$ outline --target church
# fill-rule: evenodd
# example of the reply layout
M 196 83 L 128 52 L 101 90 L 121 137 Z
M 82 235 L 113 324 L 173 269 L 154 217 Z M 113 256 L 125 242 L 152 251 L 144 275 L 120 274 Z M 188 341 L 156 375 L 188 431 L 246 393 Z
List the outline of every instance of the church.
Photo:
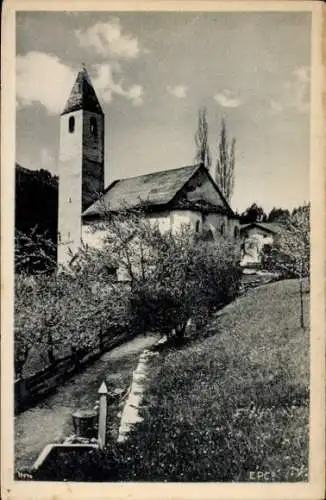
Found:
M 79 72 L 60 118 L 59 175 L 58 244 L 58 264 L 67 265 L 83 243 L 96 246 L 100 244 L 100 236 L 92 228 L 102 220 L 107 212 L 117 213 L 122 210 L 134 209 L 141 206 L 145 216 L 158 223 L 160 230 L 176 231 L 182 224 L 190 225 L 196 233 L 204 233 L 210 239 L 216 239 L 221 235 L 236 239 L 239 239 L 239 220 L 224 197 L 216 183 L 206 168 L 200 164 L 172 168 L 167 164 L 167 170 L 154 172 L 139 176 L 115 180 L 105 187 L 104 182 L 104 157 L 105 117 L 85 66 Z

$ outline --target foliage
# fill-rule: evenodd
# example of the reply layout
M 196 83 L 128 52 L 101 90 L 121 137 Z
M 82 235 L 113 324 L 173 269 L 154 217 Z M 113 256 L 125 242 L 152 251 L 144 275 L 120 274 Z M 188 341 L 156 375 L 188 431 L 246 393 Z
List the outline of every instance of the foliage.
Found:
M 288 220 L 284 225 L 284 229 L 279 233 L 271 250 L 265 260 L 265 264 L 268 268 L 276 270 L 282 273 L 284 277 L 295 277 L 299 278 L 309 276 L 310 268 L 310 208 L 308 204 L 300 209 L 294 210 Z
M 211 165 L 211 158 L 210 151 L 208 143 L 208 133 L 207 112 L 206 107 L 199 108 L 198 117 L 198 122 L 197 131 L 195 135 L 196 151 L 195 161 L 204 165 L 208 170 Z
M 20 275 L 15 277 L 15 340 L 14 345 L 15 367 L 15 372 L 18 377 L 21 376 L 24 366 L 33 347 L 40 343 L 40 332 L 38 328 L 38 324 L 39 320 L 35 314 L 34 308 L 35 300 L 35 286 L 33 278 L 29 277 L 26 275 Z
M 39 253 L 37 258 L 33 255 L 28 259 L 30 250 L 34 255 L 35 249 L 35 245 L 28 245 L 23 241 L 22 234 L 29 236 L 37 246 L 42 247 L 46 255 L 56 260 L 57 228 L 58 206 L 58 178 L 52 175 L 47 171 L 43 169 L 37 171 L 25 169 L 16 163 L 15 213 L 16 242 L 24 246 L 24 261 L 22 258 L 18 263 L 18 267 L 19 273 L 25 262 L 27 272 L 43 270 L 48 264 L 42 262 L 43 256 Z M 37 238 L 44 238 L 53 245 L 41 245 Z
M 193 317 L 202 324 L 211 311 L 233 299 L 238 291 L 240 279 L 239 259 L 233 241 L 222 238 L 217 242 L 204 242 L 187 226 L 181 227 L 180 231 L 161 233 L 157 224 L 144 216 L 143 210 L 122 211 L 118 214 L 107 214 L 102 223 L 94 226 L 93 231 L 103 231 L 103 245 L 101 249 L 89 248 L 83 244 L 70 269 L 61 269 L 59 273 L 48 275 L 40 273 L 34 276 L 33 292 L 26 302 L 24 294 L 16 293 L 16 321 L 19 326 L 17 333 L 17 355 L 20 351 L 21 331 L 28 338 L 36 338 L 49 363 L 54 363 L 61 352 L 77 355 L 103 346 L 103 336 L 107 330 L 113 333 L 129 330 L 136 334 L 154 330 L 183 339 L 189 319 Z M 27 276 L 17 276 L 17 293 Z M 125 282 L 116 282 L 116 275 Z M 29 316 L 25 314 L 30 302 Z
M 275 222 L 283 224 L 287 222 L 290 216 L 290 213 L 288 209 L 285 209 L 273 207 L 268 216 L 267 221 L 268 222 Z
M 240 222 L 243 223 L 262 222 L 266 222 L 267 218 L 267 216 L 263 208 L 259 206 L 255 203 L 254 203 L 249 207 L 248 207 L 244 212 L 240 214 Z
M 216 163 L 216 173 L 215 180 L 217 184 L 221 190 L 229 204 L 233 193 L 234 185 L 235 152 L 235 147 L 236 141 L 234 137 L 229 145 L 226 128 L 225 120 L 222 120 L 221 127 L 219 142 L 218 147 L 218 155 Z
M 52 272 L 56 267 L 56 256 L 57 250 L 56 246 L 46 233 L 42 234 L 40 233 L 38 228 L 36 226 L 26 233 L 24 233 L 16 229 L 15 232 L 15 273 L 27 272 L 29 274 L 36 272 Z
M 191 317 L 204 316 L 218 306 L 232 300 L 237 293 L 240 279 L 238 257 L 234 243 L 223 238 L 216 242 L 205 242 L 195 235 L 189 226 L 184 225 L 177 231 L 160 232 L 156 222 L 151 221 L 140 212 L 132 211 L 110 217 L 104 247 L 104 254 L 116 256 L 120 272 L 131 285 L 130 297 L 133 325 L 136 331 L 158 330 L 167 334 L 183 338 L 186 326 Z
M 109 334 L 113 337 L 125 330 L 129 324 L 129 296 L 126 289 L 113 283 L 98 255 L 89 255 L 85 249 L 83 257 L 88 263 L 73 272 L 63 272 L 51 275 L 37 274 L 32 277 L 22 274 L 16 274 L 15 293 L 15 362 L 17 375 L 22 375 L 24 367 L 33 349 L 43 354 L 45 364 L 53 364 L 63 352 L 66 355 L 71 354 L 76 357 L 75 361 L 85 353 L 93 350 L 98 347 L 102 348 L 103 336 Z
M 279 273 L 284 277 L 291 277 L 299 278 L 300 296 L 300 325 L 304 329 L 303 300 L 303 279 L 310 276 L 310 205 L 305 205 L 294 210 L 284 225 L 284 229 L 279 234 L 273 246 L 269 252 L 264 254 L 263 259 L 264 267 Z

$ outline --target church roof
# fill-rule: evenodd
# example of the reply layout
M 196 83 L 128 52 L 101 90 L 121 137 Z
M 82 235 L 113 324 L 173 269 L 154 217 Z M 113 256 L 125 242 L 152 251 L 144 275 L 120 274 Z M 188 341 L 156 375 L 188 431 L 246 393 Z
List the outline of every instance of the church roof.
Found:
M 156 208 L 164 206 L 170 203 L 199 169 L 207 170 L 203 166 L 198 164 L 167 170 L 114 181 L 104 192 L 102 198 L 94 203 L 83 212 L 82 216 L 86 218 L 91 218 L 101 216 L 106 210 L 115 211 L 140 207 L 142 203 Z M 233 213 L 226 201 L 225 202 L 228 210 Z M 217 187 L 214 182 L 215 187 L 219 191 Z
M 67 102 L 63 111 L 61 114 L 62 115 L 81 109 L 98 113 L 103 115 L 103 111 L 99 102 L 92 84 L 90 80 L 89 76 L 85 67 L 83 66 L 79 72 L 76 79 Z

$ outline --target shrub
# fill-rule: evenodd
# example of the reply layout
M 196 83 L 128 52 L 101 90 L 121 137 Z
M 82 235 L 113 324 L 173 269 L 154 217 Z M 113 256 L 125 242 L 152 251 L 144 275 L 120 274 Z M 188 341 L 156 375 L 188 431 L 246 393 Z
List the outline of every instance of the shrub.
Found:
M 96 274 L 94 266 L 95 261 L 90 257 L 87 265 L 73 273 L 64 272 L 50 275 L 36 274 L 32 277 L 25 274 L 17 274 L 15 286 L 15 370 L 17 376 L 22 376 L 26 363 L 31 361 L 32 352 L 38 360 L 39 365 L 42 360 L 42 365 L 54 364 L 59 357 L 71 354 L 75 356 L 75 363 L 84 354 L 93 350 L 98 347 L 103 348 L 102 341 L 104 335 L 111 331 L 113 337 L 128 327 L 129 317 L 129 295 L 125 287 L 120 287 L 105 278 L 105 273 Z M 36 372 L 41 366 L 35 366 Z
M 155 256 L 155 265 L 149 266 L 139 279 L 134 282 L 131 293 L 131 302 L 135 317 L 143 330 L 158 330 L 169 335 L 173 333 L 177 338 L 182 339 L 189 319 L 193 317 L 201 322 L 213 311 L 232 300 L 237 295 L 241 276 L 238 258 L 232 243 L 222 238 L 217 242 L 206 242 L 194 237 L 192 232 L 184 226 L 177 234 L 168 233 L 151 239 L 153 247 L 151 254 Z

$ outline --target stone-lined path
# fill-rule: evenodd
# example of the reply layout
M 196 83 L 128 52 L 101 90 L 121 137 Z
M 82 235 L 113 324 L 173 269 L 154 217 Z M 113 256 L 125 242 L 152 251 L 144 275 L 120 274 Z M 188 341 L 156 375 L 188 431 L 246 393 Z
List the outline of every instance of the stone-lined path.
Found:
M 72 414 L 76 409 L 92 409 L 98 398 L 97 390 L 104 379 L 110 389 L 118 388 L 127 389 L 131 381 L 132 373 L 137 366 L 140 353 L 145 349 L 155 344 L 159 339 L 159 335 L 151 335 L 146 337 L 140 336 L 106 353 L 82 372 L 73 376 L 54 393 L 35 406 L 23 412 L 15 417 L 15 468 L 19 469 L 31 466 L 46 444 L 62 441 L 66 437 L 73 433 Z

